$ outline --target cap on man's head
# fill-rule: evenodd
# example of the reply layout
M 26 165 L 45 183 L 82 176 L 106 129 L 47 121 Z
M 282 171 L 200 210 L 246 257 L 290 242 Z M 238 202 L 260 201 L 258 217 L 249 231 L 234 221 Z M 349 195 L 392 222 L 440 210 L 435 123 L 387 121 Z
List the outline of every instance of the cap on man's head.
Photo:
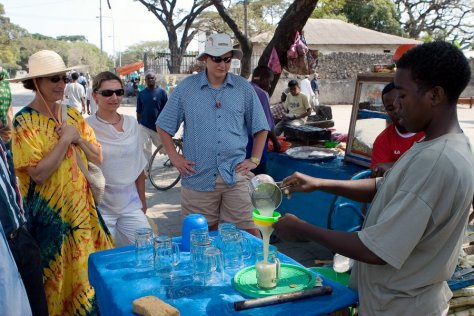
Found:
M 205 55 L 217 56 L 221 56 L 231 51 L 233 54 L 232 58 L 241 60 L 243 54 L 241 50 L 234 49 L 231 38 L 228 34 L 222 33 L 215 33 L 217 34 L 212 34 L 207 38 L 204 52 L 200 54 L 197 58 L 197 60 L 202 61 Z

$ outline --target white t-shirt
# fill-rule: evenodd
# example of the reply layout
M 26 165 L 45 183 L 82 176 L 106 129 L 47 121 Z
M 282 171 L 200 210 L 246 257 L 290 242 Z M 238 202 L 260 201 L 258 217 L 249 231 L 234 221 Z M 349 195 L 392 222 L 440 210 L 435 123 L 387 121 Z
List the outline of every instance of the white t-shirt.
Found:
M 93 97 L 92 96 L 92 87 L 87 87 L 86 92 L 86 100 L 89 100 L 90 102 L 90 111 L 91 111 L 90 115 L 94 115 L 97 112 L 98 108 L 98 107 Z
M 474 191 L 474 162 L 472 150 L 468 138 L 463 134 L 447 134 L 433 140 L 416 143 L 402 156 L 386 174 L 384 178 L 377 178 L 377 192 L 362 228 L 358 235 L 364 245 L 388 264 L 376 265 L 357 262 L 352 270 L 350 286 L 359 292 L 360 315 L 441 315 L 447 308 L 452 294 L 446 282 L 453 274 L 459 253 Z
M 74 82 L 67 84 L 67 85 L 64 93 L 68 100 L 68 104 L 71 106 L 75 107 L 77 109 L 81 112 L 82 110 L 82 106 L 81 99 L 85 101 L 85 94 L 84 87 L 80 84 L 76 82 Z
M 103 161 L 100 167 L 106 180 L 106 184 L 104 198 L 98 207 L 102 214 L 124 214 L 134 210 L 141 209 L 142 205 L 136 186 L 135 181 L 144 169 L 147 163 L 139 139 L 139 133 L 138 122 L 131 116 L 123 115 L 124 120 L 123 125 L 123 132 L 117 131 L 112 125 L 106 124 L 98 120 L 96 115 L 91 115 L 86 119 L 89 125 L 93 128 L 97 140 L 102 146 Z

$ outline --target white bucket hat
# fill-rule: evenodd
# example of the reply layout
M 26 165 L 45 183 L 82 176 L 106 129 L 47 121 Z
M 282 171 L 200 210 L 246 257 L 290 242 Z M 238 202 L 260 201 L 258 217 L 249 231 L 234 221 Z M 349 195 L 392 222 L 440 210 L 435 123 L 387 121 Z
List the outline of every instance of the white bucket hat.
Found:
M 223 55 L 228 52 L 232 51 L 233 55 L 232 58 L 241 60 L 243 54 L 241 50 L 234 49 L 233 46 L 232 41 L 229 35 L 224 33 L 217 33 L 215 34 L 211 34 L 207 39 L 204 52 L 200 54 L 197 58 L 197 60 L 202 61 L 204 56 L 209 55 L 218 57 Z
M 84 65 L 79 65 L 71 67 L 66 67 L 65 63 L 60 55 L 53 51 L 47 50 L 42 50 L 35 53 L 29 57 L 28 64 L 28 68 L 29 72 L 26 76 L 19 78 L 11 79 L 8 81 L 17 82 L 24 81 L 30 79 L 42 77 L 46 77 L 65 72 L 75 69 L 88 67 Z

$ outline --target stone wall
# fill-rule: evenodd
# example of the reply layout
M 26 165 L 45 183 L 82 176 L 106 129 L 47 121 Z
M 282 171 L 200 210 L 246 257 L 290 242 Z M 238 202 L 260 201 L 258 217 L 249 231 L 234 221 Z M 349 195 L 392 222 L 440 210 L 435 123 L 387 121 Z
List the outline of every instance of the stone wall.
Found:
M 354 95 L 355 84 L 356 78 L 358 73 L 370 72 L 374 64 L 391 64 L 392 54 L 374 54 L 352 53 L 333 53 L 325 55 L 319 55 L 317 71 L 320 78 L 319 82 L 320 90 L 320 103 L 329 105 L 340 104 L 352 104 Z M 288 81 L 292 79 L 302 80 L 304 76 L 297 76 L 284 72 L 281 77 L 271 99 L 271 104 L 279 102 L 282 91 L 286 89 Z M 471 81 L 464 91 L 461 96 L 466 97 L 474 96 L 474 60 L 472 57 L 469 61 L 472 74 Z
M 331 54 L 319 54 L 317 71 L 321 79 L 341 80 L 348 79 L 355 79 L 358 73 L 371 71 L 373 64 L 392 64 L 392 54 L 375 54 L 353 53 L 333 53 Z

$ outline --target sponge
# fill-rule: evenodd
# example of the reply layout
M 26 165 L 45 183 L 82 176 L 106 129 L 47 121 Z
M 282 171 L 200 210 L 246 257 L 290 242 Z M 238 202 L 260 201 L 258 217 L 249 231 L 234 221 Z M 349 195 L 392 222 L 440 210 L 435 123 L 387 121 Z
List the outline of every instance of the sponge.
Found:
M 146 296 L 133 300 L 133 312 L 139 315 L 144 316 L 179 316 L 180 314 L 179 310 L 172 306 L 166 303 L 157 297 L 153 296 Z

